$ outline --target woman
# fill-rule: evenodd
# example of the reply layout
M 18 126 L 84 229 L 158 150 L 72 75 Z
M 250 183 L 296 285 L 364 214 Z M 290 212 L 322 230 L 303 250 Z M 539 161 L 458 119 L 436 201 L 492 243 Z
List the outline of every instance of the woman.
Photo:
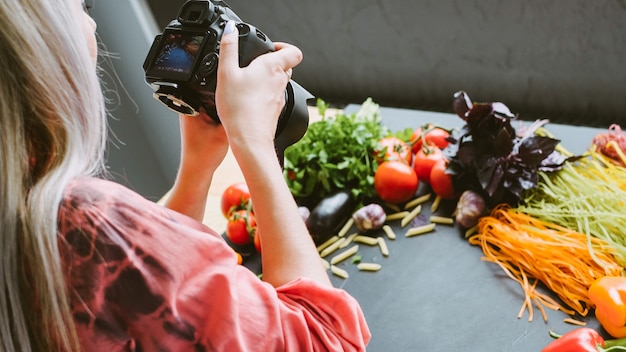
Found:
M 94 176 L 102 175 L 106 128 L 104 105 L 96 72 L 95 22 L 84 12 L 82 0 L 0 0 L 0 168 L 2 172 L 0 187 L 0 248 L 2 259 L 0 287 L 0 349 L 6 351 L 248 351 L 363 350 L 371 336 L 357 302 L 345 292 L 332 287 L 286 185 L 273 146 L 273 138 L 291 69 L 301 61 L 301 52 L 293 46 L 277 43 L 275 52 L 260 57 L 243 70 L 238 67 L 236 27 L 229 23 L 222 39 L 216 103 L 223 125 L 215 125 L 207 115 L 200 118 L 181 116 L 182 153 L 180 169 L 166 208 L 157 205 L 121 186 Z M 262 229 L 264 282 L 238 264 L 234 253 L 217 234 L 200 223 L 212 174 L 223 159 L 229 145 L 239 163 L 254 201 L 258 226 Z

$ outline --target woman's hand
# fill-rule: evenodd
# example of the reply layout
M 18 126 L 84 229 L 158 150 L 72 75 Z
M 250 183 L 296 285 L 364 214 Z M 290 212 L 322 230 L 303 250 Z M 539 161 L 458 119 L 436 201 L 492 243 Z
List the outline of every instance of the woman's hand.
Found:
M 204 172 L 217 168 L 224 158 L 228 150 L 228 140 L 223 126 L 215 121 L 205 113 L 201 112 L 198 116 L 179 115 L 181 134 L 181 146 L 182 148 L 181 157 L 183 165 L 200 172 Z
M 228 140 L 223 127 L 204 113 L 197 116 L 180 115 L 181 149 L 181 159 L 180 166 L 175 183 L 165 204 L 169 208 L 190 216 L 199 221 L 203 220 L 208 193 L 214 172 L 223 160 L 228 150 Z
M 233 22 L 230 22 L 225 30 L 220 46 L 220 61 L 217 77 L 216 102 L 217 109 L 228 135 L 231 145 L 240 138 L 252 139 L 260 143 L 273 142 L 278 118 L 285 104 L 285 90 L 291 76 L 292 68 L 300 63 L 302 59 L 302 52 L 297 48 L 291 45 L 283 43 L 275 43 L 275 52 L 262 55 L 253 60 L 247 67 L 240 68 L 238 59 L 238 35 L 228 35 L 229 30 L 237 32 Z

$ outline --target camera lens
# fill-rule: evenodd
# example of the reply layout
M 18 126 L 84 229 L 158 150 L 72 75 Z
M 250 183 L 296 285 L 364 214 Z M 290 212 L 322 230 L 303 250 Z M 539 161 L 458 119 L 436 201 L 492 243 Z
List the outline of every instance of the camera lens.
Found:
M 188 98 L 184 100 L 183 95 L 177 88 L 169 86 L 161 86 L 157 91 L 153 93 L 154 97 L 160 101 L 169 108 L 174 111 L 187 115 L 196 116 L 200 109 L 200 104 L 194 99 Z

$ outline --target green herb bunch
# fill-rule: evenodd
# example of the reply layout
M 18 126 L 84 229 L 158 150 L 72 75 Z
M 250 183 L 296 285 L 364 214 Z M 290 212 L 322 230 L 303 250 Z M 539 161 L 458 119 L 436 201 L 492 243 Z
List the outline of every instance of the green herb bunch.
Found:
M 381 124 L 381 119 L 379 105 L 368 98 L 356 113 L 350 114 L 338 113 L 333 117 L 326 116 L 327 104 L 319 98 L 317 104 L 322 119 L 311 124 L 303 138 L 285 151 L 284 174 L 290 189 L 296 199 L 306 199 L 313 201 L 321 199 L 338 190 L 349 189 L 355 198 L 361 200 L 374 197 L 375 193 L 373 185 L 374 175 L 378 165 L 376 158 L 376 149 L 381 138 L 389 134 L 389 130 Z

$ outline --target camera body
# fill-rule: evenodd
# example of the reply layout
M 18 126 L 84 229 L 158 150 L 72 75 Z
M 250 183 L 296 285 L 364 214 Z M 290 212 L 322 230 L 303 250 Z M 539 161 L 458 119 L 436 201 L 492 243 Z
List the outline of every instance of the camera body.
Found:
M 146 81 L 154 90 L 154 97 L 174 111 L 194 116 L 203 110 L 218 123 L 219 119 L 215 104 L 215 93 L 220 42 L 225 25 L 230 20 L 235 21 L 239 32 L 239 66 L 246 67 L 254 58 L 275 50 L 273 44 L 265 34 L 253 26 L 242 21 L 223 0 L 190 0 L 183 4 L 176 19 L 171 21 L 164 29 L 162 33 L 156 36 L 143 65 Z M 279 156 L 283 154 L 285 148 L 301 139 L 308 127 L 308 119 L 307 100 L 313 98 L 311 94 L 291 79 L 285 89 L 285 104 L 279 118 L 274 142 Z

